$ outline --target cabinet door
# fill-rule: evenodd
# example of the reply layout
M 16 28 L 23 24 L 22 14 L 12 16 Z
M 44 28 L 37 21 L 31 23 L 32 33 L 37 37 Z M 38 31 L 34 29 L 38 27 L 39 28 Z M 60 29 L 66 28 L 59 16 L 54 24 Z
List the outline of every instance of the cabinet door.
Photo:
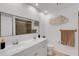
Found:
M 1 13 L 1 36 L 8 36 L 12 35 L 12 16 L 9 15 L 4 13 Z
M 41 48 L 40 48 L 38 49 L 37 49 L 29 53 L 28 56 L 42 56 L 41 52 Z
M 41 48 L 41 53 L 40 51 L 41 55 L 42 56 L 47 56 L 47 49 L 46 45 L 43 45 Z
M 42 47 L 43 46 L 40 47 L 28 54 L 28 56 L 47 56 L 47 47 L 46 46 Z

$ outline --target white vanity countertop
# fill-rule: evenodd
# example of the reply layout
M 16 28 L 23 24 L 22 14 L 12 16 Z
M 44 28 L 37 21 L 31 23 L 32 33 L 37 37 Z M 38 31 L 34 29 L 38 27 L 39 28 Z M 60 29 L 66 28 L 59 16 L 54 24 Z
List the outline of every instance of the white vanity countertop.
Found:
M 0 56 L 10 56 L 20 52 L 33 46 L 47 39 L 43 38 L 38 39 L 40 38 L 38 38 L 36 39 L 32 39 L 21 42 L 18 43 L 20 44 L 12 45 L 5 47 L 5 49 L 1 50 L 0 48 Z

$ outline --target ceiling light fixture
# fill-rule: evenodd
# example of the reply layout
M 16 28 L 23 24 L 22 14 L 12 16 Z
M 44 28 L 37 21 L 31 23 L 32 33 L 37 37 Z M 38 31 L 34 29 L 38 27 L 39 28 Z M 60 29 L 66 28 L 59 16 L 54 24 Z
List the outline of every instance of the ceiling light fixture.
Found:
M 38 6 L 40 4 L 36 3 L 35 2 L 35 6 Z
M 44 13 L 47 14 L 47 11 L 45 9 Z

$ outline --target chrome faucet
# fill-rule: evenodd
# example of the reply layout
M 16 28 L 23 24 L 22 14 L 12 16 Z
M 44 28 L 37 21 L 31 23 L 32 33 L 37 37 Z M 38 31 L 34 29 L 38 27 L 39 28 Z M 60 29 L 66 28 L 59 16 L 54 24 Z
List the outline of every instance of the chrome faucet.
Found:
M 19 42 L 17 39 L 13 42 L 13 45 L 17 45 Z

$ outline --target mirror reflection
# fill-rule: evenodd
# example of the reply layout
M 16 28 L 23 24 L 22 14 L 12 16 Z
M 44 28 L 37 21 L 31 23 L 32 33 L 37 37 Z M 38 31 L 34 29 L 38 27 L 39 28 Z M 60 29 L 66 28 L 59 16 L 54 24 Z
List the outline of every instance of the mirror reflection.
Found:
M 37 21 L 27 18 L 22 17 L 9 14 L 1 12 L 0 13 L 0 36 L 9 36 L 18 35 L 29 34 L 38 32 L 39 26 L 39 21 Z

